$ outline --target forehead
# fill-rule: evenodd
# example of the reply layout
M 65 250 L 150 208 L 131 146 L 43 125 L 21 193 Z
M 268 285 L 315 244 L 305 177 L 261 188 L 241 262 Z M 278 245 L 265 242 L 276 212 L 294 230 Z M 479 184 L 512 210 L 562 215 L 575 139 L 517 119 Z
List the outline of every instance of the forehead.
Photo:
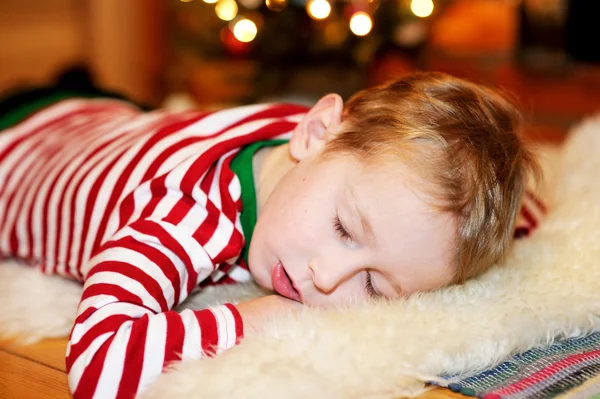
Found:
M 439 211 L 434 205 L 436 200 L 423 189 L 428 184 L 422 180 L 406 166 L 396 161 L 365 166 L 356 161 L 349 167 L 343 190 L 345 201 L 359 209 L 371 226 L 377 242 L 375 252 L 377 265 L 389 274 L 398 276 L 404 291 L 417 291 L 433 289 L 446 284 L 451 280 L 454 269 L 453 263 L 456 233 L 456 220 L 450 213 Z

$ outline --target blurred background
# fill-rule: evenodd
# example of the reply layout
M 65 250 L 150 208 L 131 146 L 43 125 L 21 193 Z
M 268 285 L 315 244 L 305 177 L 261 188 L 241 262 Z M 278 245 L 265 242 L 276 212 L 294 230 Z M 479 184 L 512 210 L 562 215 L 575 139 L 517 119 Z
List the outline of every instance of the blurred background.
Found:
M 34 87 L 53 83 L 66 76 L 73 85 L 93 83 L 97 87 L 124 96 L 149 107 L 214 109 L 263 101 L 286 101 L 311 104 L 324 94 L 337 91 L 345 100 L 357 90 L 418 70 L 439 70 L 476 81 L 503 87 L 517 95 L 527 114 L 527 134 L 539 140 L 560 141 L 573 123 L 600 109 L 600 29 L 596 20 L 600 16 L 598 0 L 0 0 L 0 96 L 23 87 Z

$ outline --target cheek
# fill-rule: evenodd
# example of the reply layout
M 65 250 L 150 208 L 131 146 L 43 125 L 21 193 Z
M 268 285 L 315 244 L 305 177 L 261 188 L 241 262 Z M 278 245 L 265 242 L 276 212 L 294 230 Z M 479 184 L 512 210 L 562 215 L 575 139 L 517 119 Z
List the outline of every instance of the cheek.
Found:
M 336 291 L 337 296 L 346 303 L 358 300 L 359 303 L 367 299 L 367 295 L 365 289 L 365 282 L 364 273 L 357 272 L 354 276 L 343 283 Z
M 336 290 L 328 294 L 323 294 L 317 291 L 316 294 L 308 299 L 307 304 L 326 308 L 335 306 L 354 305 L 365 303 L 369 299 L 364 288 L 364 280 L 361 273 L 346 281 L 337 287 Z
M 273 235 L 280 234 L 299 236 L 306 240 L 322 234 L 326 228 L 326 224 L 332 216 L 327 216 L 328 213 L 326 200 L 320 191 L 313 186 L 302 182 L 298 182 L 294 186 L 280 192 L 274 197 L 273 205 L 277 208 L 273 215 L 276 223 L 279 225 L 279 233 L 272 231 Z
M 294 196 L 289 197 L 278 195 L 263 211 L 257 230 L 260 229 L 261 241 L 266 245 L 278 251 L 288 251 L 292 248 L 304 245 L 311 235 L 306 233 L 311 230 L 307 223 L 307 212 L 303 209 Z
M 328 245 L 330 241 L 336 238 L 332 223 L 334 215 L 333 194 L 333 189 L 320 175 L 309 168 L 291 170 L 279 183 L 271 194 L 260 216 L 260 230 L 266 245 L 277 247 L 277 251 L 289 251 L 302 252 L 302 257 L 312 255 L 315 250 Z

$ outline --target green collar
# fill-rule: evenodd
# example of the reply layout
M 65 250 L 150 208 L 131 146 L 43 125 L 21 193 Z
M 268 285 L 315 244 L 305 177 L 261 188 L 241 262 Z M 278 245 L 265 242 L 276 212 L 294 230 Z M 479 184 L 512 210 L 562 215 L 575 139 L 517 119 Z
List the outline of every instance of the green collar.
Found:
M 37 98 L 25 104 L 21 105 L 5 114 L 0 116 L 0 131 L 7 129 L 21 122 L 29 116 L 34 113 L 57 102 L 70 98 L 74 98 L 78 94 L 64 91 L 58 91 L 50 95 Z
M 242 210 L 240 219 L 246 243 L 241 254 L 242 259 L 248 264 L 248 253 L 252 236 L 257 220 L 257 208 L 256 189 L 253 174 L 253 157 L 256 152 L 262 148 L 272 146 L 276 146 L 287 143 L 289 141 L 280 139 L 278 140 L 266 140 L 253 143 L 241 149 L 240 151 L 231 162 L 230 167 L 239 179 L 241 187 Z

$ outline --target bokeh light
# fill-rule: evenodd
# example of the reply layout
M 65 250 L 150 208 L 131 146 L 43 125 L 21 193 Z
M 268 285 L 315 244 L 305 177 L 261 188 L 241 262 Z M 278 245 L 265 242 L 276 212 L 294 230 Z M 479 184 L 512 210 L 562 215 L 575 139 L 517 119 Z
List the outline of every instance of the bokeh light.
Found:
M 236 22 L 233 28 L 233 32 L 236 39 L 242 42 L 247 43 L 253 41 L 257 34 L 257 28 L 256 24 L 252 21 L 248 19 L 243 18 Z
M 220 37 L 223 44 L 225 48 L 230 54 L 235 55 L 244 55 L 249 53 L 251 49 L 251 44 L 244 42 L 242 42 L 236 38 L 232 30 L 229 26 L 224 26 L 220 32 Z
M 428 17 L 432 13 L 434 8 L 434 4 L 432 0 L 412 0 L 411 5 L 411 11 L 417 16 L 423 18 Z
M 238 12 L 238 8 L 237 3 L 233 0 L 219 0 L 215 7 L 215 11 L 217 15 L 220 19 L 225 21 L 229 21 L 233 20 L 236 16 Z
M 287 0 L 266 0 L 266 4 L 269 9 L 273 11 L 277 11 L 278 12 L 284 10 L 287 5 Z
M 350 20 L 350 29 L 355 35 L 360 36 L 364 36 L 368 34 L 371 30 L 373 24 L 370 16 L 364 12 L 360 11 L 353 14 Z
M 310 0 L 307 6 L 307 11 L 311 18 L 318 20 L 321 20 L 326 18 L 330 15 L 331 11 L 331 6 L 327 0 Z
M 211 4 L 217 3 L 216 2 L 219 0 L 202 0 L 206 3 Z M 187 1 L 193 1 L 191 0 L 184 0 Z

